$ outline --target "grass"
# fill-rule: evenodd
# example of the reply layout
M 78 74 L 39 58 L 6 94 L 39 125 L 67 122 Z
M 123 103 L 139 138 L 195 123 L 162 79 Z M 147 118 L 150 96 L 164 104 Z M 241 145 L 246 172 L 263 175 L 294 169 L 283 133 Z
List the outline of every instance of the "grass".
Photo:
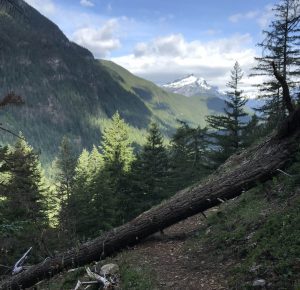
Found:
M 218 211 L 209 215 L 206 226 L 201 229 L 196 237 L 189 242 L 188 247 L 196 252 L 198 248 L 203 247 L 208 248 L 211 254 L 226 259 L 234 259 L 236 265 L 233 269 L 227 270 L 231 289 L 252 289 L 253 281 L 258 278 L 265 279 L 272 289 L 299 289 L 300 273 L 300 199 L 298 186 L 291 187 L 290 184 L 299 184 L 286 177 L 279 179 L 275 179 L 264 185 L 259 185 L 255 188 L 245 193 L 239 198 L 222 205 Z
M 157 289 L 156 286 L 156 276 L 153 270 L 148 266 L 139 262 L 144 260 L 142 256 L 139 256 L 131 251 L 127 252 L 124 252 L 119 255 L 120 263 L 121 285 L 121 290 L 153 290 Z

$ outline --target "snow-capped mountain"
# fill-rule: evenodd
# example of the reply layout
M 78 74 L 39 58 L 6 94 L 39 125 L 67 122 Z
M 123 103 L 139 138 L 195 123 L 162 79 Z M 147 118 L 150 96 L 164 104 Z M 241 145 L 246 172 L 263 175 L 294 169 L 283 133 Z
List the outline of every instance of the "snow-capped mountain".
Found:
M 177 93 L 188 97 L 195 96 L 199 96 L 204 94 L 207 95 L 207 94 L 220 97 L 222 94 L 218 89 L 217 87 L 209 85 L 205 79 L 204 78 L 200 78 L 194 75 L 195 74 L 191 74 L 179 79 L 178 79 L 173 82 L 163 85 L 162 87 L 168 91 L 175 93 Z

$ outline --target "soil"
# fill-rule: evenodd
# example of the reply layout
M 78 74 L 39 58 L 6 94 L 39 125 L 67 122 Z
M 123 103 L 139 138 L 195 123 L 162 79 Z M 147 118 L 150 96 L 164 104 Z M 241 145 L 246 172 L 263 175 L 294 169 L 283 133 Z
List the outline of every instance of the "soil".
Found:
M 182 290 L 215 290 L 228 289 L 226 275 L 227 269 L 232 265 L 233 261 L 223 261 L 214 255 L 210 254 L 208 249 L 199 247 L 195 248 L 189 248 L 189 245 L 192 246 L 188 238 L 193 236 L 198 229 L 205 223 L 205 219 L 203 215 L 199 214 L 169 227 L 162 233 L 158 233 L 150 237 L 142 243 L 131 250 L 135 252 L 133 256 L 140 258 L 136 261 L 137 265 L 146 264 L 156 275 L 158 285 L 157 289 Z M 143 261 L 140 260 L 143 256 Z

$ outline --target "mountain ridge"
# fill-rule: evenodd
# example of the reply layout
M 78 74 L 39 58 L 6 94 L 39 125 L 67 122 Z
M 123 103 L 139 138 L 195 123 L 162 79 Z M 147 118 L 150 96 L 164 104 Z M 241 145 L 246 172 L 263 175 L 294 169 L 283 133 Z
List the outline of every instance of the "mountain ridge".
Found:
M 13 0 L 23 10 L 23 15 L 14 12 L 4 5 L 0 6 L 0 95 L 4 95 L 11 91 L 24 97 L 25 105 L 19 108 L 9 108 L 2 112 L 1 122 L 9 129 L 16 132 L 21 131 L 32 146 L 41 152 L 48 160 L 54 157 L 62 138 L 65 134 L 75 143 L 78 148 L 90 148 L 94 144 L 98 144 L 104 129 L 112 115 L 118 111 L 135 133 L 146 129 L 151 121 L 156 121 L 167 136 L 173 133 L 177 124 L 176 120 L 181 119 L 193 125 L 205 126 L 205 115 L 215 112 L 213 108 L 209 108 L 206 97 L 190 100 L 183 96 L 167 92 L 150 82 L 137 77 L 119 66 L 107 61 L 95 59 L 90 51 L 70 41 L 56 25 L 22 0 Z M 11 136 L 1 135 L 0 143 L 7 143 L 13 141 Z
M 162 85 L 163 88 L 170 92 L 181 94 L 187 97 L 200 96 L 204 94 L 208 94 L 217 97 L 224 95 L 218 88 L 217 86 L 213 86 L 209 84 L 208 83 L 203 77 L 199 77 L 194 74 L 189 74 L 184 76 L 166 84 Z

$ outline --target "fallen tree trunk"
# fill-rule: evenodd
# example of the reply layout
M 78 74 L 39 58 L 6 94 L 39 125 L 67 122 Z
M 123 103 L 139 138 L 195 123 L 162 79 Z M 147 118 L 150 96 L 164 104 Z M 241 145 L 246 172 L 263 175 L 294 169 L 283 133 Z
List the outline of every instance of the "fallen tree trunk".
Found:
M 32 286 L 39 281 L 53 276 L 67 269 L 80 266 L 102 259 L 127 247 L 137 244 L 142 239 L 179 221 L 217 205 L 222 201 L 230 199 L 240 195 L 243 191 L 255 186 L 258 182 L 262 182 L 267 180 L 276 174 L 280 168 L 284 168 L 291 159 L 298 148 L 298 143 L 300 139 L 300 109 L 297 109 L 282 126 L 276 135 L 270 137 L 262 143 L 232 157 L 202 184 L 183 190 L 167 201 L 143 213 L 139 216 L 131 221 L 102 235 L 90 242 L 84 244 L 79 247 L 63 253 L 56 257 L 46 259 L 45 261 L 31 267 L 27 270 L 0 283 L 0 289 L 21 289 Z

